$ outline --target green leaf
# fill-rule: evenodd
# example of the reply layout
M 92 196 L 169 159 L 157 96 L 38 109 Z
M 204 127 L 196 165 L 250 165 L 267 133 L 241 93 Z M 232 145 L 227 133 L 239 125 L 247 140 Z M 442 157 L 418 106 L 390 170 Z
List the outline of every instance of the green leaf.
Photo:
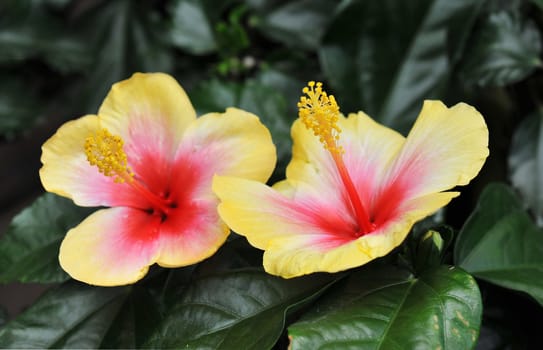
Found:
M 14 12 L 0 27 L 0 63 L 8 63 L 19 62 L 34 58 L 40 59 L 58 71 L 64 73 L 68 73 L 76 71 L 81 71 L 87 68 L 91 62 L 89 48 L 85 43 L 70 30 L 67 30 L 68 24 L 59 16 L 53 15 L 44 4 L 38 2 L 34 4 L 28 3 L 15 8 L 15 10 L 8 8 L 8 12 Z
M 330 14 L 334 12 L 337 2 L 329 0 L 300 0 L 279 4 L 281 5 L 273 9 L 268 8 L 258 14 L 258 17 L 253 19 L 257 27 L 263 34 L 281 42 L 290 47 L 297 49 L 316 49 L 326 29 L 332 18 Z
M 521 19 L 519 14 L 503 11 L 488 15 L 484 20 L 467 49 L 465 60 L 461 66 L 461 73 L 465 83 L 482 86 L 504 86 L 521 80 L 543 65 L 540 58 L 541 48 L 541 36 L 534 22 L 526 19 Z
M 533 211 L 536 217 L 539 226 L 543 226 L 543 122 L 543 110 L 539 110 L 524 119 L 515 131 L 513 137 L 508 159 L 509 175 L 512 185 L 519 190 L 526 203 Z
M 530 1 L 541 9 L 543 10 L 543 0 L 532 0 Z
M 49 291 L 27 310 L 16 318 L 0 329 L 0 348 L 98 348 L 112 318 L 122 299 L 126 296 L 127 288 L 100 288 L 83 285 L 70 281 Z
M 497 184 L 488 185 L 481 195 L 477 207 L 464 225 L 459 235 L 455 248 L 455 263 L 475 276 L 503 287 L 525 292 L 534 298 L 543 306 L 543 232 L 535 226 L 530 218 L 522 209 L 519 200 L 508 186 Z
M 166 28 L 159 20 L 157 10 L 151 2 L 141 2 L 126 0 L 102 2 L 100 6 L 85 14 L 80 20 L 82 30 L 80 34 L 86 38 L 94 49 L 93 63 L 86 80 L 83 93 L 85 102 L 84 111 L 95 114 L 113 83 L 130 77 L 136 71 L 150 72 L 157 71 L 167 72 L 171 71 L 173 57 L 166 44 L 165 36 Z
M 68 230 L 76 225 L 93 211 L 93 209 L 77 207 L 69 200 L 52 194 L 46 193 L 35 201 L 32 205 L 24 210 L 13 219 L 6 233 L 0 241 L 0 283 L 13 282 L 17 281 L 23 282 L 51 283 L 64 281 L 69 278 L 60 267 L 58 261 L 58 252 L 61 241 Z
M 319 52 L 321 64 L 326 77 L 335 91 L 336 97 L 344 112 L 354 112 L 361 109 L 380 122 L 406 132 L 417 115 L 424 99 L 442 98 L 451 72 L 451 67 L 457 54 L 453 54 L 453 58 L 449 58 L 449 46 L 461 48 L 465 35 L 461 34 L 471 29 L 471 25 L 481 6 L 482 1 L 464 0 L 418 0 L 408 1 L 385 0 L 381 1 L 347 1 L 334 18 L 323 40 L 323 44 Z
M 331 279 L 324 276 L 315 275 L 305 278 L 286 280 L 269 275 L 261 271 L 242 270 L 207 277 L 194 282 L 188 286 L 178 301 L 170 310 L 156 333 L 145 346 L 155 348 L 200 348 L 227 349 L 270 349 L 276 342 L 283 330 L 286 316 L 292 308 L 298 307 L 312 300 L 326 288 Z
M 351 276 L 346 286 L 337 289 L 336 293 L 327 295 L 328 304 L 320 302 L 313 312 L 306 315 L 288 328 L 292 349 L 353 348 L 362 349 L 467 349 L 474 347 L 479 331 L 482 308 L 481 297 L 476 283 L 472 277 L 461 269 L 453 267 L 442 266 L 435 269 L 427 271 L 417 278 L 409 278 L 405 272 L 387 267 L 363 269 Z
M 172 16 L 172 26 L 169 35 L 169 41 L 175 46 L 185 50 L 193 54 L 198 55 L 208 54 L 214 52 L 217 48 L 217 44 L 214 37 L 213 26 L 206 14 L 204 6 L 201 2 L 189 0 L 177 0 L 171 3 L 170 12 Z
M 28 128 L 32 127 L 41 114 L 40 105 L 40 100 L 35 92 L 22 82 L 20 77 L 10 74 L 1 74 L 0 95 L 0 134 L 9 137 Z M 21 97 L 24 96 L 24 102 Z

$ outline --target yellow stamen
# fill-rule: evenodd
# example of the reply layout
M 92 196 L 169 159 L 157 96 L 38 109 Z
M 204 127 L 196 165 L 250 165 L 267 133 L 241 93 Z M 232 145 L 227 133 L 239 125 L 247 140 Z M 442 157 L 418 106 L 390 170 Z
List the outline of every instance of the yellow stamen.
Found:
M 98 130 L 96 134 L 88 136 L 85 141 L 85 153 L 90 164 L 94 166 L 98 167 L 99 171 L 106 176 L 114 177 L 116 183 L 121 183 L 127 181 L 132 182 L 134 174 L 127 164 L 127 156 L 123 149 L 124 142 L 121 137 L 112 134 L 105 128 Z
M 329 152 L 339 154 L 345 153 L 342 147 L 337 145 L 337 141 L 341 130 L 337 124 L 339 117 L 339 108 L 333 95 L 328 95 L 322 88 L 322 82 L 309 81 L 308 86 L 301 91 L 308 96 L 302 96 L 298 104 L 300 118 L 307 128 L 312 130 L 315 136 L 318 136 L 320 141 Z

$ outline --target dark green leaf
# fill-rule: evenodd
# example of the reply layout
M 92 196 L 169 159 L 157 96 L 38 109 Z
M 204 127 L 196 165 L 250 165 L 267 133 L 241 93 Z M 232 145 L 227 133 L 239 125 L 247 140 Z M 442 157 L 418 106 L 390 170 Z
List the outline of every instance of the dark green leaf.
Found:
M 539 303 L 543 305 L 543 232 L 534 225 L 530 218 L 522 209 L 518 199 L 510 189 L 504 185 L 492 184 L 487 187 L 481 195 L 478 205 L 461 230 L 455 248 L 455 263 L 477 277 L 501 286 L 525 292 L 535 298 Z
M 67 280 L 68 276 L 63 272 L 58 263 L 58 252 L 60 243 L 67 231 L 91 213 L 93 209 L 77 207 L 70 200 L 47 193 L 35 201 L 30 207 L 24 210 L 14 218 L 5 235 L 0 241 L 0 283 L 19 281 L 24 282 L 53 283 Z
M 40 116 L 40 100 L 35 92 L 26 85 L 22 83 L 21 78 L 10 74 L 0 74 L 1 81 L 0 88 L 0 134 L 9 137 L 18 132 L 20 132 L 32 126 Z
M 255 23 L 262 33 L 291 47 L 297 49 L 316 49 L 326 29 L 332 18 L 330 14 L 334 12 L 337 2 L 330 0 L 299 0 L 280 4 L 277 8 L 271 9 L 266 9 L 260 13 Z
M 170 33 L 170 43 L 193 54 L 199 55 L 211 53 L 217 49 L 217 45 L 214 36 L 213 29 L 213 25 L 207 16 L 202 2 L 187 0 L 176 0 L 171 4 L 172 26 Z
M 88 286 L 73 282 L 68 282 L 49 291 L 27 310 L 0 330 L 0 348 L 98 348 L 115 312 L 119 307 L 119 303 L 125 296 L 128 288 L 101 288 Z
M 336 97 L 344 112 L 353 112 L 361 109 L 379 121 L 402 131 L 407 131 L 421 107 L 424 99 L 443 97 L 453 62 L 448 53 L 449 44 L 461 49 L 464 36 L 461 33 L 471 29 L 470 25 L 477 14 L 483 1 L 463 0 L 454 1 L 446 0 L 424 0 L 408 1 L 384 0 L 382 1 L 348 1 L 334 18 L 324 39 L 319 54 L 324 73 L 335 91 Z M 449 37 L 454 29 L 454 43 L 449 41 Z
M 361 349 L 468 349 L 474 346 L 478 336 L 481 318 L 482 306 L 479 290 L 473 278 L 463 270 L 452 267 L 443 266 L 427 271 L 417 278 L 408 278 L 404 272 L 389 268 L 365 269 L 351 276 L 347 286 L 327 296 L 328 304 L 319 303 L 317 309 L 289 327 L 292 349 L 352 348 Z
M 541 9 L 543 10 L 543 0 L 531 0 L 532 3 L 536 5 Z
M 275 344 L 283 329 L 286 315 L 290 309 L 312 300 L 326 288 L 331 279 L 324 276 L 313 276 L 305 278 L 286 280 L 269 275 L 261 271 L 253 271 L 245 270 L 207 277 L 190 284 L 175 305 L 170 309 L 166 318 L 160 325 L 157 332 L 145 346 L 155 348 L 189 348 L 238 349 L 269 349 Z
M 494 13 L 485 18 L 467 49 L 469 53 L 465 56 L 465 60 L 461 66 L 461 73 L 466 83 L 484 86 L 504 86 L 522 80 L 537 68 L 543 66 L 539 57 L 541 52 L 541 37 L 535 24 L 531 21 L 519 18 L 520 15 L 503 11 L 503 12 Z
M 514 133 L 508 161 L 510 179 L 514 187 L 519 190 L 526 203 L 533 211 L 537 219 L 539 226 L 543 225 L 543 122 L 543 111 L 539 110 L 534 113 L 523 120 Z
M 152 6 L 152 2 L 140 2 L 125 0 L 103 2 L 100 6 L 86 14 L 81 20 L 82 33 L 92 44 L 96 53 L 87 79 L 85 83 L 85 97 L 86 105 L 84 111 L 90 113 L 96 112 L 113 83 L 128 78 L 136 71 L 151 72 L 155 71 L 170 72 L 172 67 L 172 56 L 168 50 L 164 39 L 165 27 L 158 19 L 156 9 Z
M 40 59 L 57 70 L 64 73 L 84 70 L 90 63 L 90 56 L 89 47 L 69 30 L 66 30 L 66 24 L 63 19 L 50 13 L 43 4 L 37 3 L 24 5 L 14 11 L 14 18 L 8 18 L 4 24 L 0 26 L 0 63 L 18 62 L 34 58 Z

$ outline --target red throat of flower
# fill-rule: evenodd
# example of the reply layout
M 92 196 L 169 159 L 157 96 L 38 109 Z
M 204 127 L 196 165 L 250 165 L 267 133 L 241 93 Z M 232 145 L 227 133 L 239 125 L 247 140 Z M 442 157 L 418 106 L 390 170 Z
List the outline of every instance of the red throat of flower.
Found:
M 99 129 L 96 134 L 90 135 L 85 139 L 85 153 L 90 164 L 97 167 L 100 172 L 106 176 L 114 178 L 115 183 L 125 183 L 129 185 L 147 200 L 150 204 L 152 208 L 142 208 L 152 212 L 152 214 L 159 215 L 163 222 L 171 210 L 175 207 L 175 203 L 168 199 L 157 195 L 150 191 L 145 185 L 134 179 L 134 174 L 128 166 L 127 156 L 123 148 L 124 143 L 121 137 L 112 134 L 106 129 Z
M 341 179 L 348 195 L 351 207 L 355 214 L 359 229 L 357 234 L 360 236 L 370 233 L 375 229 L 375 225 L 371 220 L 371 218 L 359 195 L 346 167 L 342 157 L 344 150 L 338 143 L 340 136 L 341 130 L 337 124 L 340 114 L 339 108 L 333 95 L 328 95 L 322 88 L 322 83 L 318 82 L 310 81 L 302 92 L 308 96 L 302 96 L 298 104 L 299 112 L 299 116 L 301 120 L 307 128 L 313 131 L 314 135 L 318 137 L 326 150 L 331 154 Z

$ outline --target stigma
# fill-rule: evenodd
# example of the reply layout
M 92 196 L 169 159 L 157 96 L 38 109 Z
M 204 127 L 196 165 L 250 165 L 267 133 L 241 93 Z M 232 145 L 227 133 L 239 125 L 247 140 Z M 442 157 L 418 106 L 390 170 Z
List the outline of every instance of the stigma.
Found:
M 112 135 L 107 129 L 103 128 L 90 135 L 86 138 L 84 148 L 87 159 L 90 164 L 97 167 L 100 172 L 106 176 L 113 177 L 115 182 L 120 183 L 133 181 L 134 174 L 128 166 L 127 156 L 123 148 L 124 142 L 120 136 Z

